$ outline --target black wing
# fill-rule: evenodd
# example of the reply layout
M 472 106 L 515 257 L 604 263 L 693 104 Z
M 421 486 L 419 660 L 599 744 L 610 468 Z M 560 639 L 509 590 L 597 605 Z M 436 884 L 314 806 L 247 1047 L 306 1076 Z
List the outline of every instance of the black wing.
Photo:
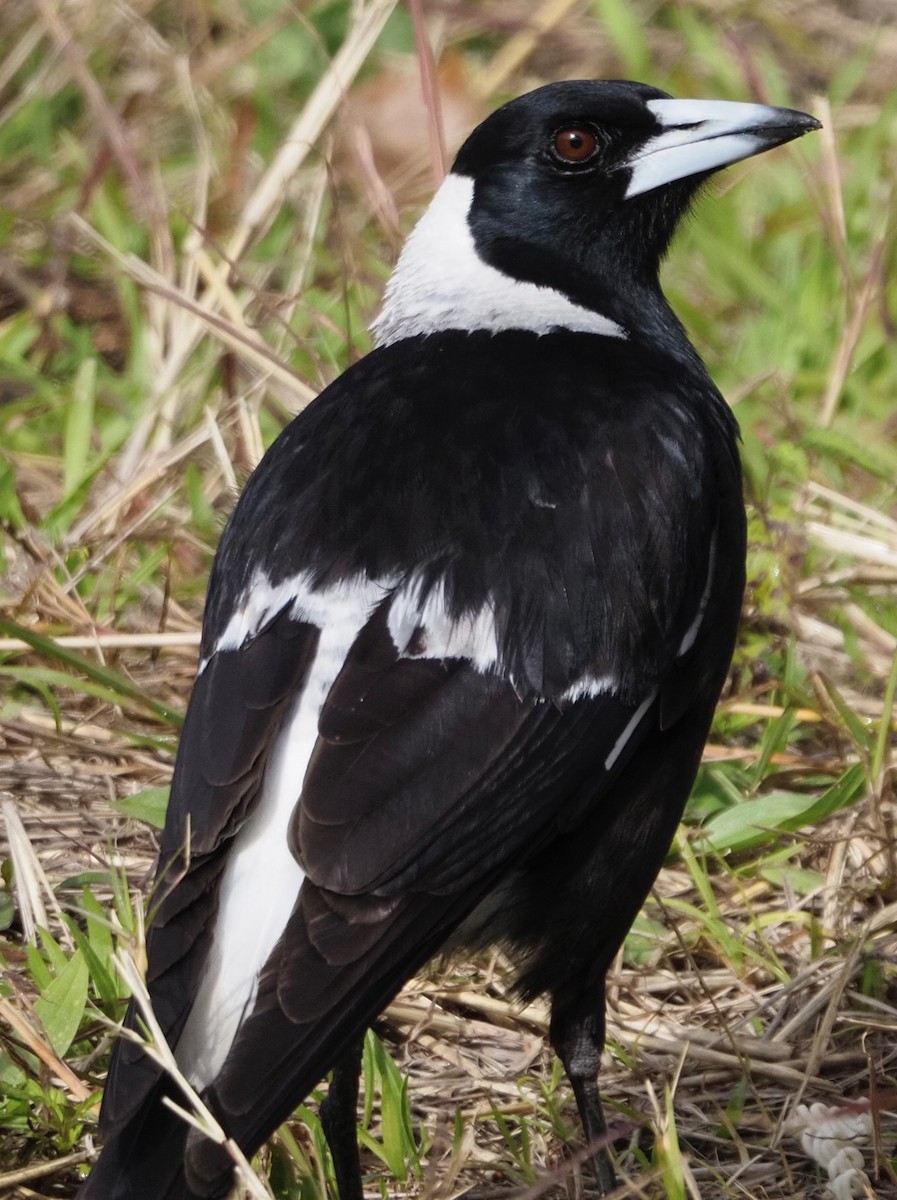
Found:
M 429 958 L 510 867 L 538 854 L 586 793 L 594 799 L 601 774 L 611 776 L 625 764 L 629 750 L 603 765 L 640 708 L 639 724 L 657 723 L 657 697 L 640 706 L 624 704 L 611 695 L 558 703 L 520 697 L 509 682 L 457 660 L 411 660 L 398 657 L 380 610 L 360 635 L 330 693 L 321 718 L 320 735 L 296 811 L 293 834 L 296 853 L 308 872 L 295 912 L 263 975 L 254 1013 L 243 1024 L 222 1071 L 208 1093 L 215 1110 L 242 1146 L 255 1147 L 288 1114 L 361 1030 L 372 1021 L 407 978 Z M 221 1160 L 206 1141 L 191 1144 L 190 1164 L 196 1184 L 206 1185 L 221 1171 Z M 632 747 L 640 740 L 641 728 L 632 726 Z

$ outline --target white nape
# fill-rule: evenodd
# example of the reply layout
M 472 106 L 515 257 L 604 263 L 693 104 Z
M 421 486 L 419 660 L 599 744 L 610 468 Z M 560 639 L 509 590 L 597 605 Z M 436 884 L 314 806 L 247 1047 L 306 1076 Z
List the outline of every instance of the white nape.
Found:
M 409 237 L 387 287 L 383 308 L 371 327 L 379 346 L 406 338 L 448 330 L 499 332 L 518 328 L 543 335 L 557 328 L 623 338 L 628 336 L 623 327 L 603 315 L 576 304 L 558 290 L 513 278 L 485 262 L 478 254 L 468 218 L 474 195 L 474 179 L 450 172 Z
M 327 591 L 311 592 L 303 575 L 273 587 L 261 576 L 252 587 L 253 596 L 229 625 L 216 650 L 234 650 L 292 600 L 291 614 L 321 628 L 317 651 L 303 687 L 277 735 L 264 776 L 261 796 L 247 821 L 234 838 L 220 886 L 219 903 L 208 961 L 192 1008 L 175 1052 L 178 1063 L 194 1087 L 205 1088 L 220 1072 L 240 1025 L 255 1004 L 259 977 L 287 924 L 305 875 L 289 849 L 288 836 L 310 756 L 317 739 L 320 709 L 357 635 L 384 589 L 366 580 Z

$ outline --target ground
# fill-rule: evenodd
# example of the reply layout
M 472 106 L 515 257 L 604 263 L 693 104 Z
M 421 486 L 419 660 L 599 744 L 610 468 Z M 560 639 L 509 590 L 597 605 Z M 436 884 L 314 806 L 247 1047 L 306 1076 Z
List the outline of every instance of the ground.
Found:
M 179 723 L 189 693 L 210 556 L 239 485 L 281 425 L 369 344 L 366 329 L 397 248 L 444 162 L 416 89 L 422 55 L 411 13 L 385 0 L 285 6 L 271 0 L 118 3 L 25 0 L 0 11 L 0 788 L 7 839 L 0 845 L 0 1194 L 70 1197 L 90 1156 L 111 1028 L 126 990 L 115 950 L 141 957 L 141 918 Z M 424 7 L 450 145 L 501 100 L 554 78 L 638 77 L 674 93 L 787 103 L 819 115 L 824 134 L 727 173 L 678 238 L 664 276 L 668 293 L 742 424 L 750 525 L 749 586 L 737 655 L 689 811 L 662 875 L 609 980 L 609 1041 L 601 1085 L 622 1132 L 622 1196 L 821 1197 L 827 1184 L 823 1148 L 865 1120 L 851 1195 L 894 1195 L 897 1023 L 897 885 L 892 764 L 897 633 L 897 453 L 895 449 L 897 213 L 897 30 L 884 0 L 728 2 L 472 0 Z M 393 1003 L 367 1050 L 362 1138 L 370 1195 L 580 1192 L 577 1122 L 563 1077 L 545 1045 L 546 1009 L 516 1004 L 500 958 L 434 964 Z M 317 1200 L 333 1182 L 311 1101 L 257 1164 L 277 1196 Z

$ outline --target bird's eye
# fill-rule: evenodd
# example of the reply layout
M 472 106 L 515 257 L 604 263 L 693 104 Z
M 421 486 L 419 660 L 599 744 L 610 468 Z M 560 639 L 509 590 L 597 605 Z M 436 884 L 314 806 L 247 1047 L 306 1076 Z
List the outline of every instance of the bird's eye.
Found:
M 556 156 L 565 163 L 580 164 L 588 161 L 596 154 L 599 148 L 598 138 L 591 129 L 583 127 L 571 127 L 559 130 L 554 136 L 553 143 L 553 149 Z

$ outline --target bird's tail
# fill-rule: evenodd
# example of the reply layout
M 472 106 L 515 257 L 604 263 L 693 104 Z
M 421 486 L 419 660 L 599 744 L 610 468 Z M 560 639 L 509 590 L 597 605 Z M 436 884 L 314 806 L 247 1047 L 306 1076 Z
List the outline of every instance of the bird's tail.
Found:
M 147 1108 L 147 1115 L 136 1130 L 132 1125 L 112 1134 L 106 1141 L 100 1157 L 77 1195 L 77 1200 L 200 1200 L 188 1184 L 184 1171 L 186 1142 L 190 1128 L 183 1118 L 163 1105 L 158 1094 Z

